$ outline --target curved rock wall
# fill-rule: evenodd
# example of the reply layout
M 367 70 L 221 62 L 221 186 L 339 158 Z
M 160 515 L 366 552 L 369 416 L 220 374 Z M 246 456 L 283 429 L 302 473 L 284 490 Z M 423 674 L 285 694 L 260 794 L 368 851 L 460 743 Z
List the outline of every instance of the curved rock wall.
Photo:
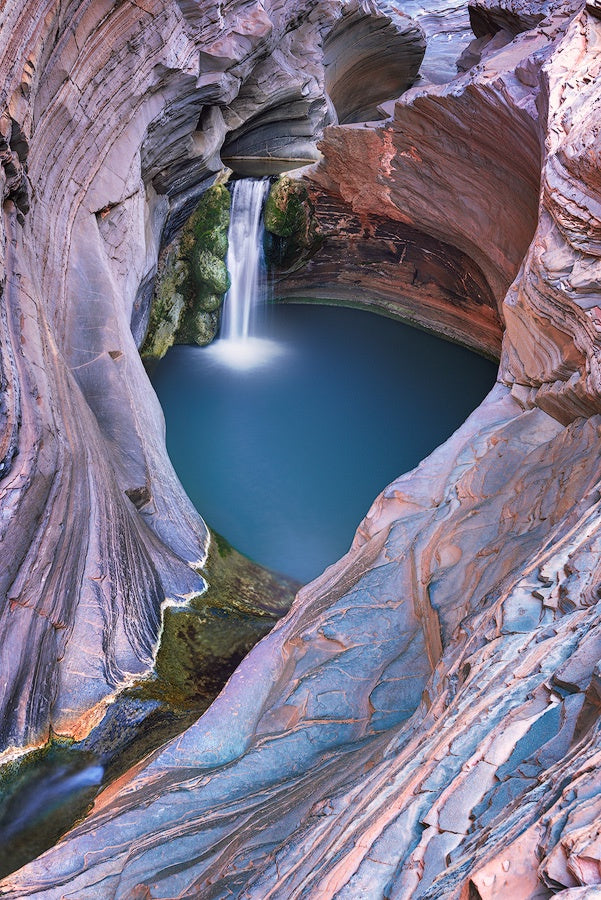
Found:
M 599 179 L 597 107 L 601 22 L 586 12 L 556 3 L 540 24 L 486 55 L 477 69 L 448 86 L 416 88 L 397 103 L 394 121 L 376 128 L 334 127 L 323 138 L 324 161 L 308 176 L 325 221 L 346 208 L 350 217 L 337 238 L 374 224 L 370 247 L 386 221 L 393 253 L 400 236 L 424 234 L 447 262 L 464 260 L 483 302 L 453 308 L 454 328 L 469 332 L 471 315 L 481 307 L 491 316 L 488 332 L 481 309 L 475 327 L 493 346 L 497 314 L 506 323 L 498 385 L 456 434 L 417 468 L 385 489 L 361 524 L 349 553 L 300 593 L 289 615 L 246 657 L 214 704 L 190 729 L 145 760 L 100 795 L 91 814 L 53 849 L 2 883 L 3 896 L 53 898 L 282 898 L 529 898 L 595 896 L 601 882 L 598 840 L 600 664 L 599 590 L 600 492 L 597 338 Z M 6 203 L 7 312 L 3 321 L 3 373 L 15 371 L 6 392 L 7 456 L 15 501 L 55 489 L 49 522 L 35 523 L 46 543 L 53 534 L 61 566 L 44 566 L 44 542 L 22 533 L 35 554 L 22 569 L 32 575 L 81 572 L 79 586 L 90 570 L 76 563 L 88 536 L 60 544 L 60 525 L 74 520 L 65 502 L 104 516 L 94 534 L 127 533 L 131 577 L 143 573 L 141 559 L 151 559 L 161 584 L 180 570 L 187 531 L 169 532 L 166 517 L 128 508 L 121 491 L 141 460 L 123 439 L 131 420 L 113 418 L 106 397 L 95 391 L 116 381 L 92 374 L 120 361 L 104 351 L 124 316 L 103 296 L 94 301 L 94 264 L 134 303 L 130 264 L 103 261 L 100 225 L 136 207 L 134 197 L 94 194 L 95 205 L 74 205 L 65 268 L 44 277 L 35 244 L 20 237 L 18 217 L 33 222 L 23 200 L 19 128 L 7 159 L 13 199 Z M 157 158 L 146 205 L 161 221 L 161 184 L 180 184 L 173 208 L 184 209 L 194 179 L 180 157 L 161 170 Z M 62 304 L 39 285 L 61 281 L 99 316 L 81 319 L 84 303 Z M 180 3 L 181 31 L 171 30 L 181 50 L 198 24 L 196 4 Z M 434 328 L 450 284 L 427 285 L 425 317 Z M 125 584 L 102 576 L 98 563 L 107 557 L 91 543 L 98 590 L 116 584 L 113 610 L 124 601 Z M 65 449 L 88 453 L 93 465 L 85 488 Z M 192 89 L 184 102 L 162 95 L 172 126 L 194 98 Z M 48 619 L 17 603 L 15 612 L 49 635 Z M 30 454 L 10 455 L 17 427 L 29 437 Z M 162 62 L 159 84 L 192 83 Z M 256 12 L 259 53 L 266 53 L 263 7 Z M 230 52 L 250 40 L 242 27 L 230 35 Z M 20 419 L 15 412 L 19 392 L 33 383 Z M 160 439 L 150 430 L 145 438 L 159 455 Z M 326 257 L 329 284 L 340 283 Z M 523 3 L 502 6 L 523 17 Z M 170 131 L 157 113 L 157 134 Z M 70 627 L 53 630 L 64 643 Z
M 506 365 L 507 375 L 519 385 L 531 387 L 527 403 L 533 402 L 566 423 L 577 416 L 599 412 L 600 378 L 598 346 L 601 323 L 599 288 L 600 279 L 599 132 L 596 110 L 599 94 L 598 84 L 600 41 L 598 20 L 587 14 L 572 23 L 555 65 L 546 65 L 543 71 L 544 90 L 549 110 L 546 158 L 542 174 L 542 207 L 537 236 L 524 260 L 524 277 L 513 285 L 505 303 L 508 336 Z
M 546 90 L 538 74 L 550 44 L 547 33 L 530 31 L 469 74 L 439 86 L 429 85 L 408 90 L 396 104 L 393 119 L 375 128 L 329 126 L 320 144 L 324 158 L 307 174 L 324 245 L 304 269 L 280 275 L 275 288 L 281 299 L 330 298 L 367 305 L 434 330 L 493 357 L 500 357 L 504 297 L 518 272 L 537 226 L 544 136 L 539 113 L 546 101 Z M 512 135 L 509 153 L 499 135 Z M 343 269 L 336 263 L 342 253 L 346 261 Z M 567 15 L 554 24 L 556 32 Z
M 336 111 L 339 124 L 376 120 L 387 117 L 380 113 L 378 107 L 382 102 L 396 98 L 408 88 L 417 76 L 425 49 L 425 40 L 421 28 L 391 6 L 384 4 L 363 5 L 353 4 L 347 6 L 340 18 L 327 33 L 324 40 L 325 86 Z
M 205 557 L 206 531 L 175 478 L 164 449 L 161 411 L 147 383 L 129 328 L 132 303 L 140 280 L 154 263 L 165 201 L 146 191 L 140 177 L 140 143 L 152 114 L 166 101 L 158 98 L 157 69 L 168 62 L 169 48 L 155 38 L 156 56 L 141 64 L 136 48 L 151 24 L 165 28 L 165 9 L 153 19 L 150 10 L 97 4 L 27 4 L 4 37 L 22 38 L 22 47 L 2 47 L 3 84 L 12 90 L 5 100 L 16 132 L 29 148 L 26 171 L 32 206 L 20 225 L 18 207 L 5 203 L 4 218 L 8 248 L 4 286 L 3 359 L 12 361 L 19 451 L 2 483 L 4 569 L 2 573 L 3 661 L 2 744 L 20 744 L 44 739 L 49 727 L 77 729 L 76 721 L 130 673 L 142 672 L 151 664 L 163 598 L 201 590 L 204 582 L 188 565 Z M 187 42 L 184 20 L 178 22 L 179 41 Z M 36 39 L 23 28 L 26 21 L 38 27 Z M 145 500 L 138 512 L 127 491 Z M 128 121 L 137 123 L 129 132 L 118 125 Z
M 2 747 L 43 741 L 51 728 L 80 735 L 90 728 L 113 688 L 150 667 L 159 632 L 161 603 L 203 591 L 204 581 L 192 568 L 206 557 L 207 532 L 175 477 L 165 451 L 162 414 L 139 359 L 130 323 L 140 341 L 160 243 L 169 238 L 222 165 L 219 153 L 227 135 L 253 134 L 266 116 L 268 150 L 291 156 L 301 151 L 291 122 L 302 112 L 304 144 L 328 119 L 320 39 L 341 12 L 340 3 L 300 4 L 231 2 L 222 8 L 165 0 L 118 4 L 84 0 L 24 0 L 5 9 L 0 46 L 1 121 L 3 302 L 1 324 L 2 429 L 0 490 L 3 566 L 0 574 L 3 688 L 0 742 Z
M 364 212 L 356 213 L 348 200 L 311 183 L 310 195 L 315 211 L 314 218 L 321 245 L 302 266 L 293 265 L 275 275 L 273 288 L 278 300 L 332 302 L 362 306 L 434 332 L 496 359 L 500 356 L 502 324 L 497 302 L 480 268 L 465 254 L 449 243 L 440 240 L 390 217 Z M 357 140 L 357 163 L 365 160 Z

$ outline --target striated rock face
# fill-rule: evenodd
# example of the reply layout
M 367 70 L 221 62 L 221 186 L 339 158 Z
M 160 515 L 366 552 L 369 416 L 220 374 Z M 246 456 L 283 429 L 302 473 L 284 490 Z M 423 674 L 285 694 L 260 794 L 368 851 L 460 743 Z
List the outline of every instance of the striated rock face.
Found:
M 289 157 L 304 153 L 332 109 L 324 92 L 323 36 L 341 14 L 341 4 L 232 3 L 220 6 L 162 0 L 115 4 L 86 0 L 23 0 L 5 7 L 0 42 L 0 156 L 4 202 L 0 246 L 2 268 L 0 485 L 2 560 L 0 572 L 2 696 L 0 700 L 0 748 L 45 741 L 50 729 L 80 735 L 93 726 L 112 690 L 153 665 L 164 599 L 177 602 L 204 589 L 204 579 L 195 571 L 206 557 L 208 533 L 175 477 L 165 452 L 162 415 L 136 350 L 145 333 L 159 246 L 169 241 L 222 166 L 220 152 L 260 152 Z
M 391 217 L 371 212 L 358 212 L 338 194 L 311 182 L 309 186 L 320 243 L 319 252 L 312 252 L 306 264 L 299 268 L 296 257 L 291 263 L 284 255 L 274 287 L 278 299 L 342 303 L 348 305 L 361 305 L 445 336 L 494 358 L 499 358 L 502 332 L 500 313 L 492 290 L 478 265 L 466 254 L 451 245 Z M 366 160 L 357 140 L 355 162 Z
M 383 117 L 378 110 L 379 103 L 398 97 L 415 79 L 426 47 L 422 29 L 389 4 L 363 5 L 356 3 L 348 6 L 324 38 L 324 54 L 326 89 L 335 109 L 340 124 L 376 120 Z
M 303 271 L 281 273 L 275 289 L 281 299 L 322 298 L 373 305 L 390 315 L 415 322 L 492 356 L 500 356 L 504 296 L 515 277 L 534 234 L 538 218 L 543 128 L 539 111 L 546 99 L 538 73 L 550 41 L 546 32 L 529 32 L 468 75 L 449 84 L 410 89 L 396 105 L 393 119 L 378 127 L 328 127 L 321 145 L 323 161 L 307 175 L 324 245 Z M 502 148 L 499 135 L 511 135 L 511 153 Z M 345 267 L 338 264 L 344 253 Z
M 361 524 L 348 555 L 300 592 L 290 613 L 246 657 L 210 709 L 182 735 L 156 751 L 101 794 L 90 815 L 49 852 L 2 882 L 3 896 L 53 898 L 396 898 L 477 900 L 597 896 L 601 885 L 599 760 L 601 707 L 599 375 L 601 189 L 599 155 L 601 20 L 580 6 L 484 2 L 472 5 L 471 20 L 512 35 L 481 45 L 478 67 L 448 84 L 415 86 L 397 102 L 393 120 L 372 127 L 332 126 L 323 135 L 323 160 L 305 176 L 325 241 L 304 270 L 280 275 L 281 294 L 369 302 L 495 355 L 503 332 L 498 385 L 458 432 L 418 467 L 385 489 Z M 126 672 L 142 668 L 155 640 L 159 599 L 197 589 L 199 578 L 187 564 L 205 553 L 204 531 L 188 507 L 164 456 L 157 412 L 128 330 L 130 313 L 152 273 L 161 225 L 174 230 L 198 185 L 209 182 L 239 84 L 268 85 L 265 67 L 289 48 L 295 31 L 283 7 L 220 6 L 218 22 L 191 1 L 149 7 L 143 41 L 135 38 L 143 5 L 105 9 L 79 2 L 43 19 L 31 0 L 26 39 L 8 14 L 14 38 L 37 50 L 24 73 L 9 63 L 27 56 L 11 46 L 1 56 L 4 83 L 13 85 L 1 150 L 6 182 L 2 355 L 4 480 L 0 480 L 9 566 L 2 669 L 7 685 L 6 735 L 20 742 L 52 722 L 73 723 Z M 325 5 L 307 8 L 303 25 L 325 35 L 341 10 Z M 56 129 L 62 129 L 65 156 L 53 163 Z M 96 172 L 90 169 L 90 151 L 108 154 Z M 342 253 L 348 276 L 334 265 Z

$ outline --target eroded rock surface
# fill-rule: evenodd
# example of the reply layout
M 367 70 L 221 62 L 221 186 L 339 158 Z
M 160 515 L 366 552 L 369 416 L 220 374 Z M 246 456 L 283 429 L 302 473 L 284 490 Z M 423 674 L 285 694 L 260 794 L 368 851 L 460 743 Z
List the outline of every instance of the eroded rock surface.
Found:
M 536 4 L 474 3 L 484 22 L 506 23 L 512 39 L 488 42 L 476 68 L 447 84 L 418 86 L 400 98 L 392 121 L 374 127 L 336 126 L 325 131 L 322 162 L 305 176 L 327 239 L 305 269 L 313 297 L 318 276 L 347 300 L 353 290 L 334 269 L 334 254 L 353 247 L 346 260 L 366 303 L 371 284 L 376 304 L 390 312 L 408 294 L 406 315 L 493 354 L 502 345 L 498 385 L 455 435 L 412 472 L 399 478 L 377 498 L 346 556 L 300 592 L 290 613 L 249 653 L 204 717 L 101 793 L 91 814 L 49 852 L 2 882 L 3 896 L 18 898 L 335 898 L 596 898 L 601 880 L 598 828 L 601 688 L 600 547 L 599 237 L 601 233 L 599 159 L 601 19 L 568 3 Z M 10 544 L 24 573 L 3 616 L 14 663 L 2 675 L 34 699 L 9 719 L 18 737 L 48 719 L 38 709 L 47 697 L 24 658 L 33 645 L 61 657 L 55 706 L 63 718 L 85 697 L 86 678 L 69 679 L 93 653 L 103 673 L 93 690 L 107 691 L 100 635 L 125 635 L 113 646 L 141 660 L 134 637 L 147 647 L 159 598 L 195 574 L 183 563 L 204 550 L 198 527 L 168 469 L 151 394 L 130 348 L 120 380 L 112 376 L 114 334 L 125 335 L 136 292 L 151 268 L 157 238 L 141 251 L 117 240 L 124 222 L 164 220 L 174 228 L 197 184 L 210 179 L 206 140 L 217 153 L 223 110 L 201 113 L 209 125 L 195 141 L 200 84 L 231 88 L 237 67 L 221 64 L 219 78 L 194 71 L 200 24 L 212 58 L 241 59 L 240 72 L 266 65 L 284 10 L 241 6 L 236 29 L 203 19 L 196 3 L 169 4 L 170 40 L 161 42 L 161 14 L 146 24 L 158 47 L 135 72 L 158 80 L 137 102 L 154 105 L 140 133 L 161 138 L 142 145 L 124 128 L 119 139 L 142 149 L 142 169 L 113 164 L 101 172 L 131 172 L 119 193 L 101 192 L 93 177 L 85 191 L 64 159 L 56 172 L 48 162 L 48 144 L 30 153 L 29 174 L 45 173 L 48 191 L 25 196 L 24 143 L 36 122 L 17 112 L 30 102 L 18 79 L 4 150 L 8 164 L 3 352 L 6 488 Z M 101 25 L 90 18 L 99 8 L 80 4 L 68 35 L 95 35 L 87 59 L 102 59 Z M 65 145 L 70 152 L 101 142 L 103 117 L 89 118 Z M 81 102 L 75 65 L 52 82 L 64 109 Z M 138 472 L 146 471 L 153 506 L 128 507 L 122 492 L 146 484 Z M 93 610 L 113 611 L 114 633 L 90 625 Z M 51 601 L 91 612 L 64 623 Z M 119 31 L 111 21 L 111 72 L 119 72 Z M 41 23 L 32 2 L 32 23 L 53 37 L 67 19 Z M 143 198 L 130 194 L 138 171 L 153 173 Z M 29 231 L 35 210 L 45 226 L 37 243 Z M 19 533 L 10 518 L 12 496 L 22 512 Z M 49 521 L 24 515 L 35 500 Z M 105 560 L 120 562 L 116 576 L 98 569 Z M 128 547 L 98 546 L 124 533 Z M 378 243 L 384 245 L 383 274 L 376 276 Z M 296 291 L 295 274 L 282 279 L 282 290 Z M 49 49 L 35 57 L 34 70 L 53 57 Z M 148 428 L 131 429 L 134 407 Z M 98 266 L 111 292 L 98 292 Z M 112 12 L 130 22 L 133 5 Z M 403 285 L 396 293 L 388 284 L 395 272 Z M 77 453 L 89 460 L 89 474 L 76 463 Z M 408 265 L 429 276 L 411 281 Z M 124 104 L 136 100 L 130 77 Z M 42 122 L 54 94 L 37 110 Z M 65 204 L 59 217 L 49 200 Z
M 152 667 L 165 599 L 178 602 L 205 589 L 197 570 L 207 556 L 207 530 L 176 480 L 165 450 L 163 417 L 136 350 L 144 335 L 160 244 L 170 240 L 222 167 L 220 152 L 226 142 L 233 153 L 259 152 L 287 157 L 316 154 L 314 142 L 333 109 L 325 96 L 322 38 L 342 13 L 342 3 L 232 3 L 220 6 L 162 0 L 115 4 L 86 0 L 23 0 L 5 7 L 0 40 L 0 155 L 4 204 L 0 245 L 2 257 L 0 500 L 2 549 L 0 630 L 2 678 L 0 747 L 21 746 L 46 740 L 50 729 L 80 736 L 93 727 L 113 690 Z
M 324 53 L 326 89 L 335 109 L 340 124 L 377 120 L 383 117 L 377 108 L 385 101 L 396 98 L 407 89 L 417 76 L 426 46 L 422 30 L 390 4 L 361 5 L 363 4 L 348 4 L 343 14 L 324 37 Z

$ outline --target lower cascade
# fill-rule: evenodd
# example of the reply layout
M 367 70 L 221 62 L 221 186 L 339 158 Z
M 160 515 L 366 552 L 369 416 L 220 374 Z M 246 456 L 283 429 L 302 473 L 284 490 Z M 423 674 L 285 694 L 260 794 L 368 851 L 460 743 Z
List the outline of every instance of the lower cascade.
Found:
M 261 313 L 266 297 L 265 260 L 263 250 L 263 239 L 262 210 L 269 187 L 269 178 L 257 179 L 245 178 L 234 181 L 232 192 L 231 217 L 228 235 L 227 267 L 232 281 L 224 300 L 221 329 L 218 340 L 210 347 L 209 352 L 213 359 L 234 368 L 247 369 L 264 363 L 280 351 L 276 344 L 261 334 Z

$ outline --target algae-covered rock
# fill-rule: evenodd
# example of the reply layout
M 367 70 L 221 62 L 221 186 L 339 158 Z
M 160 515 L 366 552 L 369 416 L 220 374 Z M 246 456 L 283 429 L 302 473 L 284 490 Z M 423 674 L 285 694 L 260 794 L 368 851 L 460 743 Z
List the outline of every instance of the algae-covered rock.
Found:
M 292 269 L 300 267 L 321 245 L 322 239 L 317 230 L 314 209 L 305 183 L 283 175 L 273 185 L 265 202 L 264 221 L 267 234 L 266 251 L 269 262 L 279 268 Z
M 196 209 L 184 227 L 180 241 L 180 254 L 186 268 L 187 275 L 184 294 L 185 306 L 176 338 L 176 343 L 193 343 L 205 346 L 214 339 L 219 329 L 220 309 L 224 295 L 229 287 L 229 277 L 225 262 L 228 246 L 227 234 L 229 229 L 231 199 L 227 187 L 218 183 L 206 191 Z
M 199 297 L 198 303 L 202 307 L 202 311 L 211 312 L 219 310 L 223 301 L 223 294 L 216 294 L 206 293 Z
M 202 293 L 204 288 L 214 294 L 223 295 L 228 289 L 230 283 L 226 263 L 208 250 L 198 246 L 193 253 L 192 262 L 194 276 Z
M 219 309 L 212 311 L 207 311 L 200 309 L 193 309 L 187 312 L 177 334 L 177 343 L 186 344 L 196 344 L 202 346 L 209 344 L 215 337 L 219 328 Z
M 144 341 L 140 351 L 143 358 L 150 359 L 161 359 L 174 342 L 185 303 L 181 288 L 184 275 L 185 266 L 178 256 L 174 248 L 170 248 L 164 256 L 156 282 L 154 296 L 150 313 L 149 323 Z
M 288 610 L 300 585 L 292 579 L 266 569 L 238 553 L 223 537 L 212 531 L 208 557 L 202 571 L 208 586 L 206 593 L 190 599 L 185 606 L 169 606 L 165 609 L 160 644 L 156 658 L 154 678 L 141 681 L 131 692 L 133 696 L 167 702 L 171 709 L 195 708 L 203 712 L 241 660 L 258 640 L 268 633 L 281 615 Z
M 185 224 L 178 237 L 163 253 L 157 277 L 147 333 L 141 349 L 141 356 L 146 359 L 160 359 L 173 343 L 193 343 L 203 345 L 210 343 L 218 332 L 223 297 L 229 286 L 229 277 L 225 263 L 228 247 L 228 234 L 231 201 L 229 192 L 224 184 L 215 184 L 203 194 L 195 210 Z
M 266 201 L 264 214 L 265 226 L 272 233 L 281 237 L 297 237 L 301 239 L 307 233 L 310 217 L 309 199 L 306 186 L 300 182 L 292 180 L 289 176 L 282 176 L 272 185 Z
M 206 250 L 218 258 L 225 259 L 228 249 L 227 224 L 225 229 L 220 225 L 206 231 L 202 237 L 202 242 Z
M 227 252 L 227 232 L 229 227 L 231 199 L 227 187 L 223 184 L 215 184 L 203 194 L 194 212 L 184 227 L 182 234 L 182 248 L 184 253 L 188 252 L 196 246 L 204 247 L 224 259 Z M 224 234 L 226 239 L 224 245 L 223 240 Z

